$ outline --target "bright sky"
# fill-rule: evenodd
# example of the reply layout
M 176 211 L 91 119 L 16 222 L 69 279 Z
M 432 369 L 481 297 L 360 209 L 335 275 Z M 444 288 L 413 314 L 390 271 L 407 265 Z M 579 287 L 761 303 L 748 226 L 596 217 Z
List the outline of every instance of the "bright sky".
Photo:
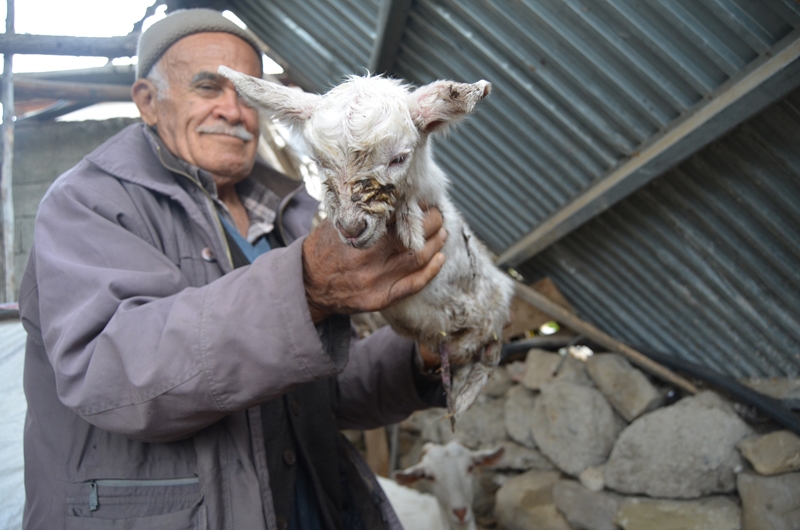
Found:
M 132 30 L 134 24 L 141 19 L 147 9 L 156 0 L 126 0 L 122 1 L 100 0 L 15 0 L 15 32 L 42 35 L 56 35 L 98 37 L 125 36 Z M 107 63 L 107 59 L 99 57 L 46 56 L 38 55 L 14 55 L 13 62 L 13 72 L 38 72 L 101 67 Z M 105 103 L 90 107 L 63 117 L 59 120 L 103 119 L 118 116 L 138 117 L 138 112 L 132 103 Z M 7 1 L 0 0 L 0 33 L 5 32 Z M 274 74 L 281 72 L 280 67 L 265 57 L 265 72 Z M 145 29 L 154 22 L 164 17 L 164 6 L 160 6 L 156 14 L 145 21 Z M 113 64 L 131 64 L 131 58 L 114 59 Z M 240 25 L 245 26 L 230 12 L 223 13 Z M 0 61 L 0 73 L 3 65 Z

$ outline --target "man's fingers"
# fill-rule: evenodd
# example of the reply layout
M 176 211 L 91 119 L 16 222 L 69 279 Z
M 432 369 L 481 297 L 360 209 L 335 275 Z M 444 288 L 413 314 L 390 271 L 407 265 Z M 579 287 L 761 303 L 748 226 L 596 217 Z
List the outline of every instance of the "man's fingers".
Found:
M 423 289 L 436 275 L 441 269 L 446 259 L 443 253 L 437 253 L 423 268 L 402 278 L 391 287 L 390 292 L 390 304 L 417 293 Z
M 404 250 L 401 255 L 400 267 L 416 270 L 421 268 L 427 264 L 434 256 L 438 252 L 442 249 L 448 236 L 447 232 L 444 228 L 440 228 L 438 232 L 431 237 L 428 238 L 422 250 L 416 252 Z
M 434 235 L 442 227 L 443 221 L 442 215 L 439 209 L 434 207 L 427 210 L 423 218 L 423 227 L 425 238 L 427 239 Z

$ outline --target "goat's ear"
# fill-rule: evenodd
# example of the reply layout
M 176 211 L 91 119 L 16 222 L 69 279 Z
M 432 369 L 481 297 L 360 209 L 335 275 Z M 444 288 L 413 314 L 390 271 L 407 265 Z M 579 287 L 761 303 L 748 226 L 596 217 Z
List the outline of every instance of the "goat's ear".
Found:
M 394 474 L 394 478 L 397 483 L 401 485 L 408 486 L 416 482 L 421 479 L 433 479 L 427 472 L 425 467 L 421 463 L 410 467 L 402 471 L 399 471 Z
M 240 96 L 251 106 L 264 109 L 272 113 L 272 116 L 290 126 L 300 125 L 310 118 L 321 96 L 308 93 L 241 73 L 221 65 L 218 69 L 218 73 L 231 80 Z
M 410 94 L 410 106 L 411 116 L 417 128 L 425 134 L 444 129 L 450 124 L 462 118 L 473 111 L 478 102 L 489 94 L 491 90 L 491 84 L 483 80 L 471 84 L 440 80 L 425 86 L 420 87 Z
M 479 451 L 472 451 L 472 460 L 474 465 L 479 466 L 483 466 L 492 465 L 498 462 L 503 455 L 505 450 L 502 446 L 497 447 L 497 448 Z

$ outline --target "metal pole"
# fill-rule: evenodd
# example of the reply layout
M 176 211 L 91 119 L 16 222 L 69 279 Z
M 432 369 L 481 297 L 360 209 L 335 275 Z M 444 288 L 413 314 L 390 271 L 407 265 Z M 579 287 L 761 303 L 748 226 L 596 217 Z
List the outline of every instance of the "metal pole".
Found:
M 12 171 L 14 148 L 14 97 L 13 74 L 13 54 L 4 54 L 4 64 L 3 83 L 4 89 L 2 101 L 3 109 L 3 159 L 0 177 L 0 198 L 2 202 L 3 222 L 3 242 L 5 279 L 3 300 L 7 303 L 16 301 L 15 290 L 14 257 L 14 234 L 15 228 L 12 186 Z M 6 35 L 14 35 L 14 0 L 7 0 Z

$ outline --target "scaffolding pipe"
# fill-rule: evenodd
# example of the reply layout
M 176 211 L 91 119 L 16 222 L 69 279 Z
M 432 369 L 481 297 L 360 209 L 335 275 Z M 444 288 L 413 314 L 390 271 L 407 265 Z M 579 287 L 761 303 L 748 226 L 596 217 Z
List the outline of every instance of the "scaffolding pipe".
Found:
M 7 52 L 4 56 L 3 86 L 4 90 L 2 98 L 3 114 L 2 134 L 3 138 L 3 158 L 0 176 L 0 201 L 2 201 L 4 265 L 5 277 L 3 302 L 10 303 L 15 301 L 14 248 L 14 236 L 15 226 L 12 187 L 12 171 L 14 148 L 14 99 L 13 76 L 13 54 Z M 6 35 L 10 36 L 14 34 L 14 0 L 7 0 Z

